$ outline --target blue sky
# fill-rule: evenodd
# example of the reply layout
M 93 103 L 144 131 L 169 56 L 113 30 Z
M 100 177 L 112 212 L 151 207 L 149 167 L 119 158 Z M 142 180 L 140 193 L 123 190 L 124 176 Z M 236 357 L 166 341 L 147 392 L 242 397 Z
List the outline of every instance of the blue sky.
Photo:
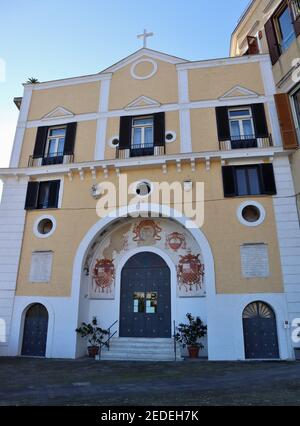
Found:
M 249 0 L 217 0 L 208 2 L 204 0 L 111 0 L 53 0 L 49 2 L 45 0 L 1 0 L 0 27 L 0 58 L 6 62 L 6 82 L 0 82 L 0 167 L 7 167 L 9 160 L 18 112 L 12 101 L 14 96 L 22 96 L 22 84 L 29 77 L 35 77 L 43 81 L 96 73 L 132 53 L 141 47 L 141 41 L 135 37 L 146 28 L 155 33 L 148 46 L 153 49 L 191 60 L 196 60 L 228 56 L 230 35 Z

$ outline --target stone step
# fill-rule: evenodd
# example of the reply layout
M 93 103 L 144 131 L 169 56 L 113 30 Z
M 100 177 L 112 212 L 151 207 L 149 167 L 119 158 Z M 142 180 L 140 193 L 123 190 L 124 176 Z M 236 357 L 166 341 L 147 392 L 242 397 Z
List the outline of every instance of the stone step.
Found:
M 170 338 L 168 339 L 124 338 L 112 338 L 109 352 L 106 347 L 102 347 L 101 360 L 113 360 L 142 361 L 175 361 L 174 344 L 174 340 Z M 180 361 L 180 349 L 177 343 L 177 357 Z

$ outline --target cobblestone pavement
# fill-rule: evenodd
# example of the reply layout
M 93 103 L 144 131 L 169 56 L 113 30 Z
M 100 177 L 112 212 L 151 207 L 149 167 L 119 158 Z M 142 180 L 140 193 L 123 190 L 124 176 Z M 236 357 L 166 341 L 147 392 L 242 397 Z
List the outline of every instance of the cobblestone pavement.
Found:
M 0 405 L 97 405 L 101 406 L 112 405 L 157 405 L 161 406 L 186 405 L 300 405 L 300 363 L 271 362 L 267 363 L 231 363 L 187 361 L 176 363 L 102 362 L 84 359 L 74 361 L 19 358 L 0 358 Z

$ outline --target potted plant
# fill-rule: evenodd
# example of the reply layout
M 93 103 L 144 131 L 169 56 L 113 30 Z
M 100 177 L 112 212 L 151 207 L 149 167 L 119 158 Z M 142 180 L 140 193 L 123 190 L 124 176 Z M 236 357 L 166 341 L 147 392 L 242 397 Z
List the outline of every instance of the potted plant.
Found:
M 108 331 L 98 327 L 97 318 L 93 316 L 92 322 L 87 324 L 88 323 L 83 322 L 80 327 L 75 330 L 82 338 L 87 338 L 89 344 L 88 349 L 88 353 L 90 358 L 95 358 L 95 356 L 99 354 L 99 349 L 105 335 L 107 335 Z
M 183 345 L 183 347 L 187 346 L 190 358 L 198 358 L 200 349 L 201 351 L 204 347 L 200 340 L 200 339 L 206 336 L 207 332 L 207 328 L 199 317 L 194 318 L 191 314 L 187 314 L 186 316 L 188 320 L 188 324 L 181 323 L 177 328 L 177 332 L 178 331 L 175 335 L 175 339 Z

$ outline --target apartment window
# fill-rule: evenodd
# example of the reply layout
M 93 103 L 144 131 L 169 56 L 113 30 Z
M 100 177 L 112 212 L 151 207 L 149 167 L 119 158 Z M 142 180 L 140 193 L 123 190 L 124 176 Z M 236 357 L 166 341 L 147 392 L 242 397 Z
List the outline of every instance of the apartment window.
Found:
M 45 157 L 55 157 L 62 156 L 64 155 L 64 151 L 66 132 L 66 127 L 57 127 L 55 128 L 49 128 L 47 140 L 45 153 Z
M 233 166 L 226 166 L 222 168 L 224 191 L 224 197 L 265 195 L 276 195 L 276 186 L 273 167 L 273 164 L 255 164 L 257 165 Z
M 29 182 L 28 185 L 25 206 L 25 210 L 44 209 L 57 208 L 59 200 L 60 180 L 54 180 L 50 181 L 34 182 Z
M 257 166 L 251 167 L 248 166 L 244 167 L 236 167 L 236 174 L 237 194 L 238 196 L 251 195 L 260 195 L 261 191 L 259 175 L 259 170 Z
M 140 148 L 148 148 L 153 147 L 154 141 L 154 122 L 153 117 L 144 117 L 142 118 L 133 118 L 132 127 L 132 147 L 137 149 Z
M 286 5 L 285 6 L 278 14 L 275 18 L 275 21 L 277 25 L 277 27 L 279 38 L 279 42 L 283 51 L 287 50 L 295 38 L 296 37 L 294 27 L 292 20 L 291 12 L 290 8 Z
M 295 124 L 296 129 L 298 138 L 298 141 L 300 141 L 300 89 L 298 89 L 293 95 L 292 97 L 294 105 L 295 113 L 296 117 Z
M 255 135 L 254 128 L 251 108 L 246 108 L 244 109 L 229 109 L 228 113 L 229 115 L 229 119 L 231 139 L 234 140 L 250 139 L 255 138 L 254 133 Z

